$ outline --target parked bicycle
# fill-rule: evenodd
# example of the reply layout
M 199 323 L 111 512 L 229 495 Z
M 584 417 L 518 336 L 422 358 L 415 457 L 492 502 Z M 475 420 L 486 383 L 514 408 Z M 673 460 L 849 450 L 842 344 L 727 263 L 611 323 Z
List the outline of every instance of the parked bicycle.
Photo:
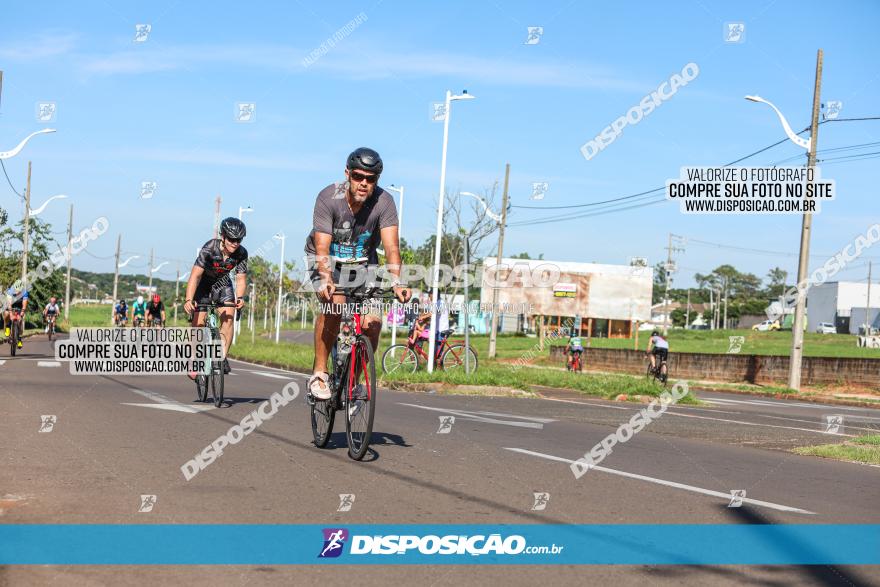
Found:
M 348 454 L 352 459 L 361 460 L 367 452 L 371 437 L 376 405 L 377 383 L 374 355 L 372 344 L 362 329 L 362 304 L 369 299 L 394 299 L 393 291 L 379 288 L 339 288 L 335 292 L 347 296 L 340 322 L 340 328 L 336 344 L 331 350 L 332 371 L 328 380 L 331 396 L 329 400 L 319 400 L 308 393 L 307 398 L 310 409 L 310 417 L 315 446 L 322 449 L 328 444 L 337 411 L 345 415 Z
M 413 373 L 418 369 L 420 362 L 428 362 L 428 352 L 423 348 L 428 341 L 413 335 L 412 328 L 407 343 L 393 345 L 386 350 L 382 359 L 382 366 L 385 373 Z M 471 347 L 465 347 L 464 340 L 454 340 L 450 341 L 448 337 L 453 333 L 453 329 L 440 331 L 439 341 L 435 348 L 435 364 L 440 366 L 445 370 L 451 370 L 462 368 L 468 374 L 475 372 L 478 366 L 477 352 Z

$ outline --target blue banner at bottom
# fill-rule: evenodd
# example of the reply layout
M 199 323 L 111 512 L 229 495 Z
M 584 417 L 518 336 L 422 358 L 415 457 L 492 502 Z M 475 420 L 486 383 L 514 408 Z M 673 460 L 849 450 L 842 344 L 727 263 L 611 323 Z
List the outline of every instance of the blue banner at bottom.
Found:
M 32 525 L 0 524 L 0 564 L 126 565 L 177 564 L 285 565 L 290 564 L 572 564 L 730 565 L 798 565 L 813 564 L 880 565 L 880 525 L 429 525 Z

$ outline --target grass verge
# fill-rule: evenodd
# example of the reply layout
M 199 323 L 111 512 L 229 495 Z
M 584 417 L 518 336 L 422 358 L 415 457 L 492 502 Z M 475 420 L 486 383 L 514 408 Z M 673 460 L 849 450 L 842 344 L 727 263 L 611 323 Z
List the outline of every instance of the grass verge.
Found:
M 880 435 L 866 435 L 844 441 L 843 443 L 793 448 L 794 453 L 852 462 L 880 465 Z
M 515 371 L 510 365 L 493 361 L 483 360 L 476 373 L 467 376 L 462 370 L 448 371 L 438 370 L 431 374 L 422 369 L 413 374 L 386 374 L 382 372 L 380 361 L 384 347 L 380 345 L 380 351 L 377 355 L 377 374 L 382 384 L 409 383 L 419 384 L 438 383 L 466 386 L 485 386 L 504 387 L 529 391 L 535 386 L 567 389 L 603 398 L 613 398 L 620 394 L 650 396 L 658 396 L 663 390 L 644 378 L 620 374 L 571 373 L 537 368 L 523 368 Z M 278 344 L 266 339 L 258 339 L 253 342 L 240 338 L 229 355 L 233 358 L 260 363 L 268 363 L 293 370 L 312 369 L 313 351 L 311 345 L 283 342 Z M 679 403 L 698 403 L 692 396 L 688 394 Z

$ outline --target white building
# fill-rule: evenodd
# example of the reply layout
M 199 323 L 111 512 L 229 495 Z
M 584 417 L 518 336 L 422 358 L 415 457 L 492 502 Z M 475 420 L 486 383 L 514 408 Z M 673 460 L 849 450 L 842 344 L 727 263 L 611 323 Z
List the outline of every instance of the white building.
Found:
M 871 314 L 876 322 L 877 316 L 873 309 L 880 308 L 880 284 L 871 283 L 870 300 L 868 300 L 868 283 L 854 282 L 828 282 L 810 288 L 807 293 L 808 330 L 814 330 L 819 323 L 824 322 L 834 324 L 839 332 L 857 334 L 860 326 L 864 324 L 866 319 L 866 308 L 872 308 Z M 878 326 L 875 322 L 874 327 Z

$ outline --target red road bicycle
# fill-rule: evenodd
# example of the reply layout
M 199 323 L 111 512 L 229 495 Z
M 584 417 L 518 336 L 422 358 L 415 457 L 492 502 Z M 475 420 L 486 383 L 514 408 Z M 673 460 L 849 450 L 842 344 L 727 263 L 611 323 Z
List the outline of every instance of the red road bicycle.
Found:
M 396 344 L 388 348 L 383 355 L 382 366 L 385 373 L 415 373 L 421 361 L 428 362 L 428 353 L 423 347 L 428 344 L 427 340 L 420 340 L 411 332 L 406 344 Z M 453 328 L 439 332 L 440 338 L 435 348 L 435 364 L 441 365 L 444 370 L 462 369 L 468 374 L 475 372 L 478 365 L 477 352 L 471 347 L 465 347 L 464 340 L 448 340 Z

